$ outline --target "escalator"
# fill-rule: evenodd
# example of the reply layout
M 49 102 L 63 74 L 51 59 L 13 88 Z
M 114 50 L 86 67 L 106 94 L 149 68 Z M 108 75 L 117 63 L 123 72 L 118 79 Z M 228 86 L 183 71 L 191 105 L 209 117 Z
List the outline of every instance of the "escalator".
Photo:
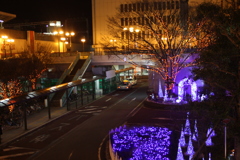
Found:
M 70 82 L 75 80 L 74 78 L 76 75 L 79 69 L 83 68 L 81 67 L 87 67 L 85 66 L 84 65 L 85 61 L 86 63 L 86 59 L 79 59 L 78 61 L 70 73 L 66 76 L 62 82 L 63 83 L 65 83 Z M 57 107 L 61 106 L 61 102 L 60 101 L 63 97 L 66 91 L 64 90 L 62 91 L 56 92 L 56 93 L 51 100 L 50 105 L 53 106 Z

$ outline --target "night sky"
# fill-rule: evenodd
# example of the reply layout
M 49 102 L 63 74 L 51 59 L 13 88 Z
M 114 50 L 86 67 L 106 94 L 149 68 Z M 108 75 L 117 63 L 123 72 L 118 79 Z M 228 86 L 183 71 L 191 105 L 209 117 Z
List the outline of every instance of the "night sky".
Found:
M 39 1 L 33 0 L 3 0 L 5 1 L 1 1 L 0 7 L 0 11 L 6 12 L 9 13 L 16 14 L 16 18 L 10 21 L 19 22 L 36 22 L 40 21 L 59 20 L 64 20 L 67 18 L 73 18 L 84 17 L 91 18 L 91 0 L 72 0 L 64 1 L 60 0 L 56 1 L 52 0 L 37 0 Z

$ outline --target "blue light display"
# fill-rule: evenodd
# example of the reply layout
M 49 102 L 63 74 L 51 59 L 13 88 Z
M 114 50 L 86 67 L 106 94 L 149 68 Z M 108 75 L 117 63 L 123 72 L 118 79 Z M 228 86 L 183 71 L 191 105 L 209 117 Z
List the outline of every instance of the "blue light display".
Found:
M 111 140 L 113 151 L 118 153 L 118 154 L 122 159 L 133 160 L 170 160 L 169 155 L 170 137 L 172 133 L 172 131 L 167 128 L 159 127 L 149 127 L 144 126 L 134 127 L 128 127 L 124 126 L 116 129 L 113 131 L 111 131 Z

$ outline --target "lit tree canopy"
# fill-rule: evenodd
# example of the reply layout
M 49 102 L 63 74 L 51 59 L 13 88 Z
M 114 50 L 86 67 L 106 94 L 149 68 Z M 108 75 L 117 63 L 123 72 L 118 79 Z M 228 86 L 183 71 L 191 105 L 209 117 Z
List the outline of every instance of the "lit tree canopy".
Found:
M 25 81 L 31 82 L 33 90 L 34 89 L 35 89 L 36 82 L 37 80 L 47 68 L 47 63 L 48 65 L 51 61 L 51 57 L 50 59 L 48 47 L 38 44 L 38 49 L 36 53 L 31 54 L 27 52 L 25 53 L 20 54 L 20 58 L 11 58 L 4 60 L 0 60 L 0 86 L 1 90 L 0 94 L 1 98 L 6 98 L 20 94 L 24 91 L 24 86 L 22 82 L 27 82 Z
M 150 56 L 152 62 L 152 66 L 146 66 L 145 68 L 157 72 L 167 84 L 167 90 L 171 90 L 177 74 L 179 71 L 185 67 L 191 66 L 195 64 L 194 60 L 191 59 L 194 53 L 198 53 L 200 49 L 205 48 L 208 44 L 212 42 L 215 36 L 210 32 L 205 32 L 201 29 L 205 22 L 205 18 L 200 21 L 196 21 L 194 18 L 195 14 L 189 11 L 187 1 L 160 1 L 144 0 L 142 1 L 135 1 L 125 5 L 122 5 L 118 8 L 119 12 L 113 17 L 109 17 L 108 21 L 111 37 L 104 37 L 105 43 L 103 43 L 105 49 L 108 49 L 112 52 L 118 50 L 117 54 L 121 53 L 124 54 L 146 54 Z M 115 47 L 111 47 L 110 39 L 116 39 Z M 130 62 L 134 65 L 139 66 L 139 64 L 134 62 Z

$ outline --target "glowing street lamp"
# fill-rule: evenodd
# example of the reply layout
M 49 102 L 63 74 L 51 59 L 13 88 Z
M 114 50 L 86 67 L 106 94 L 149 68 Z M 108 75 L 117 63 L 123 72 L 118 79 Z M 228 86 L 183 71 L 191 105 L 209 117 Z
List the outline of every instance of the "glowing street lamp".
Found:
M 129 43 L 130 39 L 130 35 L 132 38 L 132 33 L 135 32 L 137 33 L 141 31 L 139 29 L 135 29 L 132 27 L 128 28 L 123 28 L 123 30 L 127 33 L 125 34 L 129 34 L 125 36 L 128 38 L 128 52 L 130 49 L 129 45 L 131 45 Z
M 113 45 L 113 49 L 114 47 L 114 43 L 117 41 L 115 39 L 111 39 L 110 41 Z
M 71 51 L 71 44 L 72 46 L 71 37 L 75 35 L 75 33 L 73 32 L 67 32 L 64 34 L 68 37 L 70 37 L 70 40 L 69 45 Z
M 81 41 L 83 44 L 83 53 L 84 51 L 84 44 L 86 41 L 86 39 L 84 38 L 82 38 Z
M 64 52 L 64 44 L 67 44 L 66 39 L 65 37 L 61 37 L 60 39 L 62 43 L 62 52 Z
M 61 39 L 60 36 L 61 36 L 65 33 L 62 31 L 54 31 L 53 34 L 57 36 L 58 36 L 58 45 L 59 55 L 60 57 L 60 44 L 59 39 Z

